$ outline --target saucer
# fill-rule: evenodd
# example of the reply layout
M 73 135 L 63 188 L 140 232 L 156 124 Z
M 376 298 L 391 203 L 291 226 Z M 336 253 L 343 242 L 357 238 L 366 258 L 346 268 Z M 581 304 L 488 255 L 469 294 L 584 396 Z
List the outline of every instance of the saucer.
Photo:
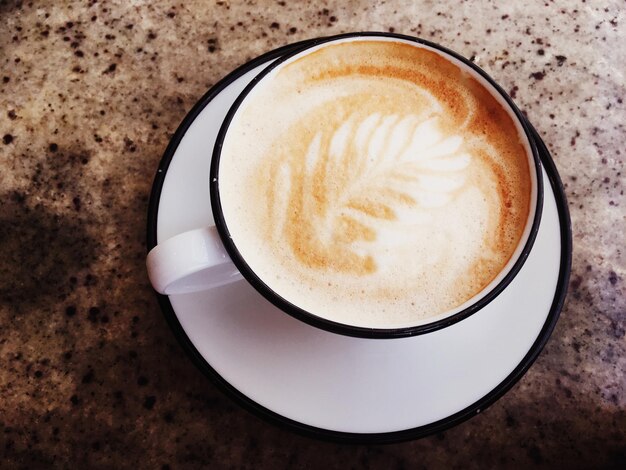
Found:
M 518 381 L 536 359 L 555 326 L 565 296 L 571 264 L 571 228 L 562 184 L 548 150 L 533 129 L 543 165 L 544 201 L 541 223 L 533 249 L 519 274 L 499 296 L 476 314 L 443 330 L 408 338 L 381 340 L 349 337 L 327 332 L 301 322 L 277 309 L 245 281 L 198 293 L 158 297 L 168 323 L 192 360 L 214 383 L 246 409 L 274 423 L 306 435 L 339 442 L 384 443 L 416 438 L 444 430 L 477 414 L 498 399 Z M 208 188 L 209 165 L 216 136 L 227 111 L 244 87 L 270 62 L 304 42 L 273 50 L 236 69 L 211 89 L 186 116 L 166 150 L 153 184 L 148 217 L 148 249 L 176 234 L 213 224 Z

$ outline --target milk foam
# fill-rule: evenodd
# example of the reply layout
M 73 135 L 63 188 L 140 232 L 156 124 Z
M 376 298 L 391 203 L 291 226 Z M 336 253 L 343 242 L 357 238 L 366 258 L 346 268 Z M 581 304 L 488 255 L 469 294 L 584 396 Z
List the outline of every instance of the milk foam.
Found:
M 501 106 L 476 80 L 432 51 L 401 43 L 378 41 L 357 41 L 328 46 L 273 71 L 250 94 L 234 118 L 223 146 L 218 176 L 221 200 L 227 227 L 237 248 L 253 271 L 280 296 L 313 314 L 339 322 L 371 327 L 393 327 L 419 322 L 460 305 L 482 290 L 505 266 L 519 242 L 528 217 L 530 193 L 528 157 L 511 118 Z

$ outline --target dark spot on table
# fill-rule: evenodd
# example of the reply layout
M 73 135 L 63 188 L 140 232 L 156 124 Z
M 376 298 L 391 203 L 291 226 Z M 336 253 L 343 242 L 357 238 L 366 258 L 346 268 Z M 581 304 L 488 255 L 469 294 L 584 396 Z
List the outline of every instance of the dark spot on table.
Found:
M 514 427 L 518 425 L 517 421 L 511 414 L 507 412 L 505 420 L 507 428 L 508 427 Z
M 143 406 L 145 409 L 152 410 L 156 402 L 156 397 L 154 396 L 146 396 L 144 400 Z
M 66 306 L 65 315 L 69 317 L 73 317 L 76 315 L 77 311 L 77 310 L 76 306 L 72 305 L 67 307 Z
M 103 72 L 103 74 L 107 74 L 115 72 L 117 65 L 116 63 L 111 63 Z
M 619 279 L 617 275 L 614 271 L 611 271 L 610 270 L 608 279 L 611 285 L 615 286 L 617 283 Z
M 546 74 L 544 71 L 539 71 L 541 72 L 535 72 L 530 74 L 530 77 L 534 79 L 539 81 L 543 79 L 544 78 Z
M 217 38 L 209 38 L 207 41 L 208 45 L 209 44 L 208 48 L 209 52 L 214 52 L 216 49 L 218 41 Z
M 75 394 L 70 397 L 70 403 L 71 401 L 72 405 L 77 406 L 79 405 L 80 401 L 79 397 Z
M 270 24 L 270 28 L 273 29 L 278 29 L 280 28 L 280 24 L 277 22 L 273 22 Z
M 124 137 L 124 142 L 125 150 L 128 151 L 132 153 L 136 151 L 136 146 L 133 140 L 127 137 Z M 180 97 L 177 98 L 180 100 Z
M 5 134 L 3 137 L 3 143 L 6 145 L 8 145 L 12 143 L 14 139 L 14 137 L 10 134 Z
M 152 31 L 150 31 L 147 36 L 148 41 L 149 40 L 153 40 L 157 37 L 156 33 L 155 33 Z
M 626 333 L 626 326 L 624 325 L 624 321 L 621 321 L 611 320 L 609 333 L 613 337 L 617 339 L 620 339 L 624 337 Z
M 54 143 L 50 143 L 49 146 L 49 150 L 54 153 L 58 151 L 58 144 Z
M 559 55 L 555 56 L 557 63 L 558 66 L 562 66 L 567 59 L 567 57 L 562 55 Z
M 519 87 L 518 86 L 514 86 L 510 89 L 509 94 L 512 99 L 515 99 L 516 97 L 517 92 L 519 89 Z
M 90 322 L 95 323 L 98 321 L 98 317 L 100 313 L 100 308 L 96 307 L 97 306 L 93 306 L 89 308 L 88 313 L 88 318 Z
M 89 384 L 93 382 L 95 375 L 93 370 L 91 369 L 89 369 L 87 373 L 84 374 L 81 380 L 82 383 L 85 384 Z
M 10 77 L 8 76 L 3 76 L 3 83 L 8 83 L 10 81 Z
M 537 52 L 538 55 L 543 56 L 545 53 L 544 49 L 538 49 Z

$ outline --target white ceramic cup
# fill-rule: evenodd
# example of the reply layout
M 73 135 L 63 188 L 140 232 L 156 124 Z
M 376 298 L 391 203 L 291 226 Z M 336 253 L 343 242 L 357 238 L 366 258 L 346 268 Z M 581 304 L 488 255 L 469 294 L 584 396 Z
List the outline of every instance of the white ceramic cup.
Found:
M 388 33 L 351 33 L 311 41 L 271 63 L 250 83 L 234 103 L 221 127 L 215 146 L 208 185 L 211 196 L 213 213 L 217 226 L 209 226 L 182 233 L 160 243 L 147 254 L 148 277 L 157 293 L 168 295 L 189 293 L 218 287 L 245 278 L 266 298 L 287 313 L 306 322 L 330 331 L 361 337 L 385 338 L 410 336 L 436 330 L 457 322 L 481 309 L 501 292 L 517 274 L 531 250 L 539 225 L 543 196 L 540 161 L 534 141 L 523 116 L 503 90 L 483 71 L 471 62 L 455 53 L 438 45 L 420 39 Z M 532 191 L 531 200 L 531 209 L 523 236 L 510 261 L 501 273 L 479 294 L 462 306 L 418 325 L 402 328 L 374 329 L 336 323 L 316 316 L 313 312 L 307 312 L 287 301 L 271 290 L 248 266 L 237 250 L 229 236 L 219 202 L 219 189 L 216 176 L 223 141 L 227 137 L 229 124 L 249 92 L 271 72 L 283 64 L 327 45 L 340 41 L 355 41 L 381 38 L 385 40 L 398 41 L 432 49 L 466 70 L 482 82 L 508 111 L 523 135 L 527 138 Z

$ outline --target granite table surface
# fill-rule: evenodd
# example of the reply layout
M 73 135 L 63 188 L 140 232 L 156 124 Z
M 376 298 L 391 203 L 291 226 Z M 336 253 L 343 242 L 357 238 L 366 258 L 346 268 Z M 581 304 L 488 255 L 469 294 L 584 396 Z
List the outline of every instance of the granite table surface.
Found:
M 0 468 L 513 468 L 626 468 L 626 283 L 624 169 L 626 153 L 626 4 L 622 1 L 528 1 L 524 2 L 438 1 L 147 1 L 28 1 L 0 0 L 0 385 Z M 421 440 L 383 446 L 350 446 L 321 442 L 280 429 L 243 410 L 220 391 L 190 362 L 165 322 L 144 271 L 147 202 L 156 168 L 171 136 L 187 112 L 210 86 L 239 64 L 277 46 L 316 36 L 359 30 L 393 31 L 436 41 L 472 59 L 494 77 L 524 111 L 549 146 L 563 180 L 571 211 L 574 245 L 572 274 L 564 309 L 551 339 L 531 369 L 507 394 L 481 414 L 449 430 Z

